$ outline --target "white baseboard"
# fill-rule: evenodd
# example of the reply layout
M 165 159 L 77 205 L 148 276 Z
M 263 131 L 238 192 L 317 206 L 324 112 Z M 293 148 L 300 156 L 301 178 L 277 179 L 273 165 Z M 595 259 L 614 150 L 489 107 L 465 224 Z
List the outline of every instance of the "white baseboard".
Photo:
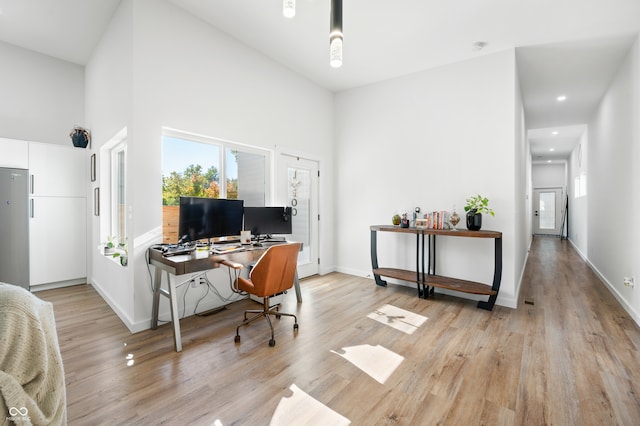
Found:
M 581 251 L 571 239 L 568 239 L 569 243 L 571 244 L 574 249 L 585 262 L 589 263 L 589 262 L 586 255 Z
M 93 287 L 105 301 L 116 314 L 129 330 L 132 334 L 143 330 L 150 327 L 147 323 L 147 327 L 142 329 L 136 329 L 134 322 L 128 317 L 124 311 L 102 288 L 95 280 L 91 280 L 91 284 Z
M 517 309 L 518 307 L 518 296 L 513 296 L 506 297 L 499 294 L 498 295 L 495 304 L 501 306 L 513 309 Z
M 373 274 L 371 270 L 368 270 L 364 271 L 348 268 L 337 267 L 336 269 L 335 267 L 335 272 L 343 273 L 349 275 L 367 278 L 373 278 Z
M 519 278 L 517 282 L 517 287 L 515 290 L 515 295 L 512 297 L 506 297 L 499 295 L 496 303 L 500 305 L 516 309 L 518 308 L 518 304 L 520 292 L 524 278 L 527 263 L 533 241 L 533 237 L 529 241 L 529 245 L 527 249 L 523 264 L 522 265 L 520 274 Z
M 336 272 L 336 267 L 334 266 L 330 266 L 332 267 L 320 267 L 319 272 L 320 275 L 325 275 L 334 272 Z
M 87 278 L 79 278 L 77 279 L 68 280 L 62 281 L 42 284 L 30 286 L 29 290 L 32 292 L 36 292 L 46 290 L 66 287 L 85 284 L 87 283 Z
M 634 310 L 634 309 L 622 295 L 618 291 L 591 262 L 587 259 L 584 260 L 596 275 L 603 283 L 613 295 L 623 308 L 632 318 L 639 327 L 640 325 L 640 314 Z

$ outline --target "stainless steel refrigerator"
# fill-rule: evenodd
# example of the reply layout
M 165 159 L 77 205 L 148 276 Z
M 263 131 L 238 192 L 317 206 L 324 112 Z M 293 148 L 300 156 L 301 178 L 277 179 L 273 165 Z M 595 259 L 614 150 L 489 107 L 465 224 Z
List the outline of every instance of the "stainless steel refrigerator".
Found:
M 28 170 L 22 169 L 0 168 L 0 282 L 17 285 L 29 289 L 29 270 L 28 197 Z

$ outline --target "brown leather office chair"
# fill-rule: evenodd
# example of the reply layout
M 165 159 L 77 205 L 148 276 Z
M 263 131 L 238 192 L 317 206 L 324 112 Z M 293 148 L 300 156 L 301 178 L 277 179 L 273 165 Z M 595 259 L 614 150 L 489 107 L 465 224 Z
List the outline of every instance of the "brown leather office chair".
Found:
M 293 326 L 294 331 L 298 330 L 297 317 L 292 314 L 279 312 L 280 304 L 270 306 L 270 298 L 284 292 L 293 286 L 297 264 L 297 259 L 300 248 L 300 242 L 271 246 L 260 258 L 251 271 L 248 279 L 239 276 L 236 281 L 237 289 L 263 298 L 263 310 L 247 310 L 244 314 L 244 321 L 238 326 L 236 331 L 235 342 L 240 342 L 239 328 L 246 325 L 263 316 L 266 318 L 271 330 L 271 338 L 268 346 L 275 346 L 274 332 L 270 317 L 270 315 L 275 315 L 279 320 L 280 316 L 292 316 L 295 322 Z M 228 266 L 239 269 L 243 266 L 229 262 Z M 247 313 L 253 313 L 257 314 L 247 319 Z

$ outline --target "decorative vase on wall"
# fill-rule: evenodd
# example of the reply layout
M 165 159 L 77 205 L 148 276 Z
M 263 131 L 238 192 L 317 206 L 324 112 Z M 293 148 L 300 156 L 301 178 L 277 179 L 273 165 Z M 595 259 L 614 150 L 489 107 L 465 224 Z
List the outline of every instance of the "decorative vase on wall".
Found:
M 468 230 L 476 231 L 481 229 L 482 223 L 482 214 L 477 212 L 476 210 L 471 210 L 467 212 L 466 218 L 467 226 Z

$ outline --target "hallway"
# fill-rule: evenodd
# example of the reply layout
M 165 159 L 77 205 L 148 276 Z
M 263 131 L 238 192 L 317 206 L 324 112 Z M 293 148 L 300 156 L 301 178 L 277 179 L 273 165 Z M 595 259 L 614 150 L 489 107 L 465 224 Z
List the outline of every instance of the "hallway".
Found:
M 619 304 L 614 297 L 567 241 L 552 237 L 534 237 L 525 273 L 518 310 L 525 310 L 530 321 L 523 354 L 522 366 L 526 373 L 521 379 L 529 390 L 519 397 L 519 424 L 529 424 L 531 419 L 545 419 L 545 424 L 591 424 L 595 425 L 616 424 L 630 425 L 637 424 L 640 417 L 640 329 Z M 546 393 L 546 396 L 529 394 L 533 392 Z M 532 406 L 527 406 L 534 401 L 539 401 Z

